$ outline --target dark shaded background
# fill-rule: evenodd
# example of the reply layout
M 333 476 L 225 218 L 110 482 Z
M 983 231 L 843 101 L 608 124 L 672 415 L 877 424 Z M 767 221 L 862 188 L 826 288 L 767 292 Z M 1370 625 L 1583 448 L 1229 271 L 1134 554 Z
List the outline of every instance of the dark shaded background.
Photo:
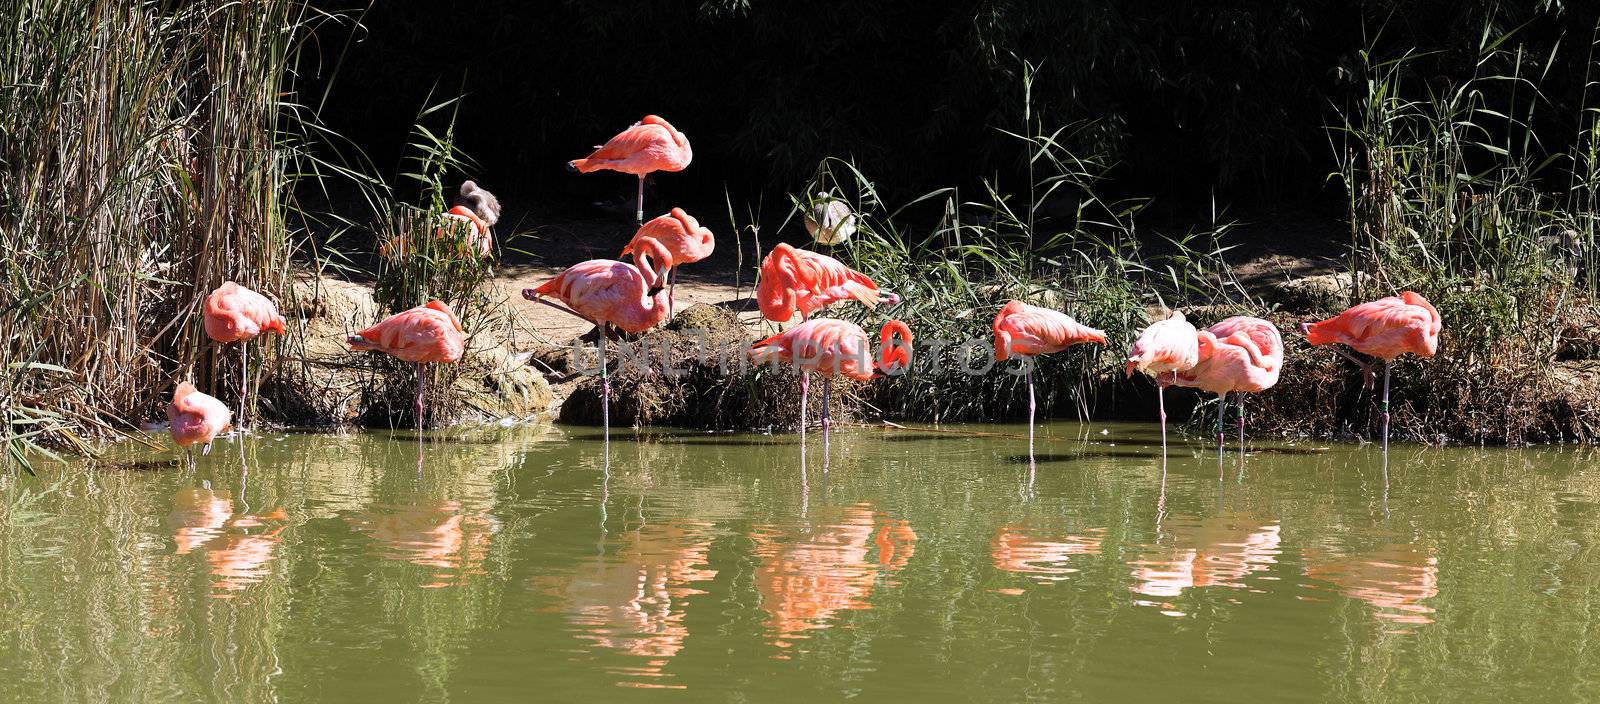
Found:
M 1170 211 L 1210 207 L 1211 198 L 1244 209 L 1285 206 L 1335 208 L 1343 197 L 1325 184 L 1334 163 L 1326 127 L 1362 93 L 1360 50 L 1436 52 L 1410 65 L 1420 85 L 1442 87 L 1470 73 L 1486 26 L 1493 36 L 1516 28 L 1536 72 L 1558 45 L 1545 86 L 1554 135 L 1577 134 L 1576 111 L 1600 2 L 1450 0 L 1226 0 L 1202 3 L 1102 0 L 932 3 L 914 0 L 790 1 L 770 0 L 487 0 L 448 4 L 379 1 L 368 10 L 346 51 L 338 29 L 320 32 L 320 65 L 306 65 L 301 88 L 317 95 L 335 79 L 320 115 L 329 126 L 364 147 L 382 172 L 394 171 L 409 127 L 428 95 L 466 94 L 456 128 L 461 146 L 482 165 L 475 177 L 513 200 L 574 207 L 630 191 L 630 177 L 568 175 L 563 165 L 647 113 L 661 114 L 691 138 L 695 164 L 683 173 L 660 177 L 654 185 L 665 197 L 721 206 L 725 186 L 739 203 L 765 194 L 770 205 L 801 186 L 825 155 L 853 157 L 893 196 L 909 197 L 946 185 L 972 186 L 995 174 L 1012 184 L 1023 153 L 995 128 L 1019 129 L 1022 116 L 1022 59 L 1039 65 L 1033 100 L 1048 124 L 1094 120 L 1078 137 L 1080 149 L 1107 149 L 1119 165 L 1108 189 L 1119 195 L 1152 195 Z

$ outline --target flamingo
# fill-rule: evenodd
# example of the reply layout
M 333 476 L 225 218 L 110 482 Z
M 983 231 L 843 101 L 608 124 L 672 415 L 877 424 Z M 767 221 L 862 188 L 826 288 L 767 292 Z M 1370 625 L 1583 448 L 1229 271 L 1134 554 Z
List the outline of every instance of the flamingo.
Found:
M 672 127 L 667 121 L 655 115 L 647 115 L 639 122 L 613 137 L 586 158 L 568 162 L 568 169 L 583 173 L 599 170 L 610 170 L 637 175 L 639 180 L 636 222 L 643 224 L 644 176 L 655 171 L 679 172 L 687 167 L 692 159 L 692 150 L 686 136 Z
M 815 243 L 832 247 L 846 242 L 856 233 L 857 217 L 846 202 L 825 192 L 818 192 L 812 206 L 804 215 L 804 226 Z
M 872 308 L 881 301 L 893 306 L 900 302 L 900 297 L 892 292 L 883 291 L 866 275 L 852 269 L 833 257 L 807 250 L 798 249 L 786 243 L 780 243 L 762 260 L 760 281 L 757 288 L 757 301 L 764 318 L 776 322 L 786 322 L 798 311 L 804 320 L 817 310 L 841 301 L 856 300 Z
M 231 281 L 226 281 L 205 298 L 203 309 L 203 326 L 208 337 L 221 344 L 241 342 L 240 403 L 238 417 L 242 428 L 244 421 L 247 397 L 248 345 L 251 340 L 264 333 L 286 334 L 286 322 L 273 302 L 260 294 Z
M 875 363 L 870 360 L 870 344 L 866 333 L 855 324 L 842 319 L 811 319 L 752 345 L 752 357 L 758 364 L 774 360 L 794 364 L 801 372 L 801 400 L 800 433 L 805 434 L 810 373 L 822 374 L 825 379 L 840 375 L 864 381 L 888 374 L 896 374 L 910 365 L 913 338 L 909 327 L 902 321 L 890 320 L 880 330 L 880 357 Z
M 417 381 L 415 405 L 416 422 L 419 435 L 423 427 L 425 377 L 423 365 L 427 363 L 452 363 L 460 360 L 464 353 L 465 343 L 460 322 L 450 307 L 442 301 L 435 300 L 393 315 L 347 338 L 347 342 L 353 350 L 383 352 L 415 365 Z
M 466 244 L 476 256 L 486 258 L 492 255 L 493 238 L 491 228 L 499 219 L 501 208 L 496 196 L 469 180 L 463 182 L 453 205 L 442 216 L 447 221 L 465 223 L 471 227 L 467 232 Z M 403 233 L 380 245 L 379 254 L 385 257 L 402 256 L 406 255 L 407 239 Z M 435 237 L 442 237 L 446 232 L 442 229 L 434 229 Z
M 167 415 L 170 423 L 169 430 L 176 445 L 186 448 L 196 444 L 203 444 L 202 454 L 209 454 L 210 444 L 217 435 L 228 430 L 233 416 L 226 405 L 212 396 L 199 392 L 191 382 L 183 381 L 176 387 L 172 401 L 167 408 Z
M 1309 344 L 1315 346 L 1334 343 L 1344 344 L 1359 352 L 1385 361 L 1381 413 L 1384 452 L 1388 450 L 1390 368 L 1394 359 L 1409 352 L 1428 359 L 1436 354 L 1442 322 L 1437 311 L 1422 295 L 1406 290 L 1398 296 L 1391 296 L 1354 306 L 1334 317 L 1320 322 L 1302 324 L 1301 328 Z M 1370 364 L 1345 354 L 1363 369 L 1364 388 L 1371 390 L 1373 377 Z
M 1158 389 L 1158 405 L 1161 428 L 1163 455 L 1167 446 L 1165 426 L 1164 389 L 1176 380 L 1178 372 L 1190 370 L 1198 361 L 1198 334 L 1193 325 L 1187 322 L 1183 314 L 1175 309 L 1168 318 L 1151 324 L 1140 335 L 1131 349 L 1126 364 L 1126 373 L 1129 377 L 1136 369 L 1152 377 L 1156 382 Z M 1168 373 L 1172 374 L 1172 380 L 1163 380 L 1161 376 Z
M 674 208 L 668 213 L 643 224 L 620 254 L 626 257 L 647 240 L 657 241 L 671 253 L 672 266 L 698 262 L 710 256 L 715 244 L 712 232 L 707 228 L 700 226 L 697 220 L 680 208 Z M 668 308 L 669 314 L 675 311 L 675 291 L 676 269 L 672 267 L 669 271 L 668 298 Z
M 601 259 L 579 262 L 540 286 L 523 290 L 522 295 L 528 300 L 546 304 L 600 326 L 599 351 L 601 371 L 603 428 L 609 435 L 609 383 L 606 368 L 606 341 L 612 325 L 628 333 L 638 333 L 648 330 L 664 320 L 670 314 L 666 291 L 659 291 L 652 297 L 649 292 L 665 278 L 673 265 L 672 253 L 658 240 L 647 238 L 633 245 L 635 264 Z M 565 306 L 548 301 L 545 297 L 558 298 Z
M 873 308 L 881 301 L 894 305 L 900 302 L 900 297 L 892 292 L 883 291 L 867 276 L 848 267 L 836 259 L 816 252 L 798 249 L 786 243 L 778 243 L 763 260 L 757 291 L 757 301 L 764 318 L 779 323 L 788 322 L 797 311 L 805 321 L 813 313 L 836 302 L 855 300 Z M 824 376 L 824 401 L 823 422 L 825 426 L 830 422 L 828 405 L 831 394 L 831 378 Z
M 1105 332 L 1082 325 L 1064 313 L 1027 304 L 1021 301 L 1011 300 L 1003 306 L 993 321 L 995 351 L 996 361 L 1007 361 L 1012 355 L 1029 357 L 1062 351 L 1071 346 L 1090 342 L 1105 344 Z M 1030 360 L 1025 369 L 1029 394 L 1029 457 L 1033 458 L 1034 448 L 1035 397 L 1032 377 L 1033 367 Z
M 1220 407 L 1217 426 L 1218 449 L 1223 447 L 1222 416 L 1226 410 L 1228 392 L 1238 393 L 1240 442 L 1242 448 L 1245 423 L 1244 412 L 1244 393 L 1260 393 L 1276 384 L 1283 364 L 1284 349 L 1280 332 L 1273 324 L 1263 319 L 1246 316 L 1233 316 L 1197 333 L 1198 363 L 1189 370 L 1180 373 L 1175 381 L 1178 386 L 1196 388 L 1218 394 Z

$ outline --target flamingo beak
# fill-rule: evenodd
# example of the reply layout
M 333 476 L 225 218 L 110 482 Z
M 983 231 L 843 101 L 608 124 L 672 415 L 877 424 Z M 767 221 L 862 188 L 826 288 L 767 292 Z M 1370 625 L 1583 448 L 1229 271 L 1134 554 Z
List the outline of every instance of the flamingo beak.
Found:
M 534 288 L 526 288 L 522 290 L 521 294 L 526 300 L 535 301 L 539 298 L 539 295 Z
M 578 169 L 574 161 L 569 161 L 566 166 L 567 172 L 577 172 Z

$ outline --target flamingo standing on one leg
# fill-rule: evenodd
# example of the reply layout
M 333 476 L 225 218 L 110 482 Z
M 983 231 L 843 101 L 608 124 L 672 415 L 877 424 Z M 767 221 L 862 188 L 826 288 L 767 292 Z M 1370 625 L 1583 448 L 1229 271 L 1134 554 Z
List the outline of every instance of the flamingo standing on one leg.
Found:
M 882 291 L 872 279 L 829 256 L 780 243 L 762 261 L 760 281 L 757 288 L 757 301 L 764 318 L 779 323 L 788 322 L 797 311 L 805 321 L 816 311 L 838 302 L 854 300 L 873 308 L 881 301 L 893 305 L 900 303 L 900 297 L 892 292 Z M 831 393 L 831 377 L 824 377 L 824 407 L 822 421 L 825 431 L 831 422 L 829 404 Z
M 383 352 L 415 365 L 417 381 L 415 405 L 416 422 L 419 435 L 423 428 L 425 377 L 423 365 L 427 363 L 452 363 L 461 359 L 465 345 L 461 324 L 451 308 L 442 301 L 434 300 L 422 306 L 418 306 L 391 316 L 374 325 L 348 337 L 347 341 L 353 350 Z
M 1165 426 L 1164 389 L 1176 380 L 1178 372 L 1189 370 L 1198 362 L 1198 338 L 1196 330 L 1179 311 L 1172 311 L 1170 316 L 1147 327 L 1132 346 L 1126 364 L 1126 373 L 1130 376 L 1136 369 L 1152 377 L 1158 385 L 1158 404 L 1161 427 L 1163 455 L 1167 446 Z M 1166 374 L 1172 374 L 1170 379 L 1161 378 Z
M 868 336 L 860 327 L 851 322 L 837 319 L 812 319 L 756 343 L 752 347 L 752 357 L 758 364 L 773 360 L 794 364 L 801 373 L 801 398 L 800 433 L 805 435 L 810 373 L 815 372 L 827 379 L 838 374 L 863 381 L 887 374 L 895 374 L 908 367 L 911 360 L 912 333 L 904 321 L 890 320 L 880 330 L 880 356 L 876 362 L 871 361 Z
M 1015 355 L 1028 357 L 1062 351 L 1073 345 L 1093 342 L 1105 344 L 1105 332 L 1082 325 L 1064 313 L 1031 305 L 1012 299 L 1001 308 L 993 322 L 996 361 L 1004 361 Z M 1035 401 L 1033 381 L 1033 365 L 1031 359 L 1027 361 L 1026 375 L 1029 397 L 1029 451 L 1030 463 L 1034 455 L 1034 439 Z
M 647 115 L 639 122 L 615 136 L 586 158 L 568 162 L 568 168 L 583 173 L 599 170 L 610 170 L 637 175 L 639 180 L 636 222 L 643 223 L 643 197 L 645 175 L 655 171 L 679 172 L 692 162 L 692 150 L 686 136 L 672 127 L 666 120 L 654 115 Z
M 523 290 L 522 295 L 528 300 L 546 304 L 600 326 L 599 347 L 601 376 L 603 426 L 609 435 L 609 383 L 606 368 L 606 343 L 611 325 L 630 333 L 644 332 L 665 320 L 669 313 L 666 291 L 659 291 L 652 297 L 649 292 L 665 278 L 673 265 L 673 255 L 659 240 L 647 239 L 633 245 L 634 264 L 611 260 L 590 260 L 574 265 L 540 286 Z M 559 299 L 565 306 L 548 301 L 545 297 Z
M 1283 365 L 1284 349 L 1280 332 L 1273 324 L 1263 319 L 1245 316 L 1233 316 L 1197 333 L 1198 363 L 1189 370 L 1179 373 L 1176 382 L 1178 386 L 1197 388 L 1218 394 L 1220 407 L 1217 426 L 1218 450 L 1223 448 L 1222 417 L 1227 407 L 1227 396 L 1231 391 L 1238 394 L 1240 445 L 1242 451 L 1244 440 L 1244 393 L 1260 393 L 1276 384 Z
M 231 424 L 232 416 L 227 406 L 217 399 L 198 391 L 192 383 L 185 381 L 176 386 L 173 398 L 167 409 L 170 433 L 177 445 L 186 449 L 195 444 L 203 444 L 203 454 L 209 454 L 210 444 L 217 435 L 228 430 Z
M 1436 354 L 1442 322 L 1436 309 L 1423 296 L 1406 290 L 1400 294 L 1357 305 L 1330 319 L 1300 326 L 1312 346 L 1336 343 L 1343 344 L 1362 353 L 1385 361 L 1381 415 L 1384 453 L 1388 448 L 1389 422 L 1389 390 L 1390 368 L 1394 359 L 1406 353 L 1413 353 L 1425 358 Z M 1365 389 L 1372 386 L 1371 364 L 1351 357 L 1363 369 Z
M 263 333 L 274 332 L 281 335 L 286 333 L 286 322 L 273 302 L 253 290 L 243 287 L 232 281 L 226 281 L 205 298 L 203 310 L 203 326 L 209 338 L 221 344 L 241 342 L 240 405 L 238 415 L 241 431 L 244 425 L 248 392 L 248 346 L 250 341 Z
M 621 252 L 621 256 L 627 256 L 647 240 L 658 241 L 671 255 L 668 283 L 668 307 L 669 315 L 675 312 L 675 294 L 676 266 L 700 261 L 712 255 L 715 243 L 712 232 L 707 228 L 700 226 L 697 220 L 680 208 L 673 208 L 669 214 L 657 217 L 641 226 L 632 239 Z

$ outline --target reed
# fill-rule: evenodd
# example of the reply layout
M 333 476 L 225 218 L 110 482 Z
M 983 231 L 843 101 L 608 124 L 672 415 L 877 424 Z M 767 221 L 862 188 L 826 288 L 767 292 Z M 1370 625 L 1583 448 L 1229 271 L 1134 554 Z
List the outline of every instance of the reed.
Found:
M 1590 322 L 1596 314 L 1596 207 L 1597 203 L 1596 110 L 1584 103 L 1572 107 L 1572 114 L 1542 115 L 1556 105 L 1540 89 L 1558 63 L 1511 43 L 1514 36 L 1483 32 L 1473 73 L 1447 85 L 1421 79 L 1411 65 L 1420 57 L 1414 52 L 1386 60 L 1364 53 L 1367 93 L 1332 131 L 1341 166 L 1334 176 L 1347 193 L 1353 268 L 1370 275 L 1371 285 L 1354 291 L 1353 301 L 1414 289 L 1434 303 L 1446 323 L 1439 356 L 1430 362 L 1402 361 L 1398 368 L 1401 425 L 1420 438 L 1517 443 L 1566 435 L 1558 361 L 1592 356 L 1597 347 Z M 1366 412 L 1330 414 L 1359 429 L 1373 422 Z M 1577 125 L 1577 140 L 1553 134 L 1551 125 Z
M 0 8 L 0 145 L 0 328 L 0 423 L 8 459 L 26 467 L 24 452 L 54 445 L 89 450 L 86 436 L 120 432 L 158 413 L 175 377 L 192 379 L 215 393 L 226 388 L 230 375 L 218 373 L 224 352 L 204 338 L 197 309 L 205 293 L 229 279 L 284 301 L 292 249 L 285 214 L 300 152 L 283 137 L 292 106 L 291 67 L 314 24 L 327 18 L 297 0 L 154 2 L 102 0 L 15 0 Z
M 891 317 L 907 321 L 920 340 L 948 340 L 956 344 L 936 350 L 919 343 L 914 369 L 884 385 L 879 402 L 894 405 L 905 417 L 938 421 L 982 420 L 1017 416 L 1025 407 L 1026 387 L 1018 366 L 1009 362 L 983 375 L 966 372 L 992 363 L 992 319 L 1004 302 L 1013 298 L 1067 312 L 1083 323 L 1107 331 L 1109 346 L 1082 346 L 1036 359 L 1040 409 L 1046 413 L 1067 399 L 1083 419 L 1089 416 L 1103 381 L 1121 365 L 1124 347 L 1148 321 L 1146 309 L 1240 302 L 1247 297 L 1222 258 L 1227 225 L 1217 225 L 1174 238 L 1145 235 L 1137 223 L 1149 200 L 1108 198 L 1099 194 L 1113 164 L 1107 154 L 1074 152 L 1077 132 L 1096 128 L 1086 122 L 1055 128 L 1033 110 L 1032 66 L 1023 64 L 1023 115 L 1018 129 L 1005 131 L 1019 148 L 1018 158 L 1026 175 L 1021 191 L 1011 193 L 998 175 L 985 180 L 983 192 L 972 199 L 951 188 L 931 192 L 891 212 L 871 180 L 851 161 L 827 159 L 806 193 L 831 190 L 850 199 L 858 216 L 858 235 L 846 245 L 845 258 L 887 288 L 903 295 L 905 303 L 882 311 L 843 313 L 868 323 Z M 929 204 L 940 207 L 933 226 L 921 235 L 906 223 L 912 210 Z M 797 214 L 810 208 L 809 198 L 794 198 Z

